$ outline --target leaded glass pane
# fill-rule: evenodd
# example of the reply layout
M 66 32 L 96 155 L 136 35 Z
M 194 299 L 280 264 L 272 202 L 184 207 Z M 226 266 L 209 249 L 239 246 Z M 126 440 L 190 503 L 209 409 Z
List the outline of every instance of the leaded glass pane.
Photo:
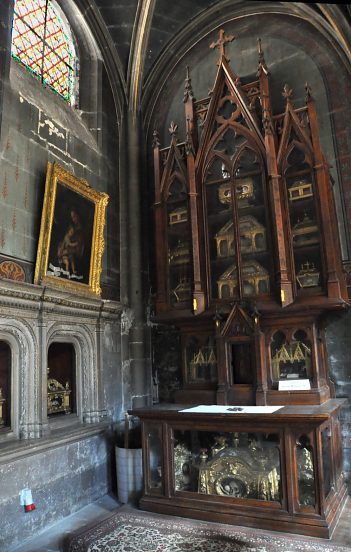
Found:
M 19 61 L 25 65 L 35 73 L 40 75 L 42 70 L 42 41 L 20 20 L 15 20 L 13 30 L 13 38 L 12 53 Z
M 26 24 L 42 38 L 44 34 L 45 16 L 46 6 L 46 0 L 17 0 L 15 3 L 15 13 L 14 15 L 15 19 L 21 18 Z
M 64 26 L 59 16 L 49 3 L 47 19 L 45 40 L 48 47 L 55 51 L 55 52 L 63 61 L 69 65 L 73 63 L 74 50 L 71 43 L 71 40 L 65 32 Z
M 40 77 L 42 82 L 48 85 L 56 92 L 69 102 L 72 98 L 74 90 L 75 69 L 75 48 L 67 26 L 62 20 L 59 11 L 50 0 L 16 0 L 15 7 L 12 40 L 12 55 L 19 61 Z
M 45 47 L 44 63 L 42 77 L 44 82 L 65 98 L 69 98 L 70 94 L 71 83 L 72 77 L 70 68 L 51 50 Z

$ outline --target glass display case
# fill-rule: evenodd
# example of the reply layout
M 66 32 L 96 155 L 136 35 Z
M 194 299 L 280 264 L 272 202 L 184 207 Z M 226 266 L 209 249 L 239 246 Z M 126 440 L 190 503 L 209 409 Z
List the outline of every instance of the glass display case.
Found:
M 164 513 L 284 531 L 329 538 L 347 495 L 346 487 L 342 477 L 340 459 L 331 452 L 340 448 L 340 428 L 338 413 L 344 400 L 330 400 L 319 406 L 257 407 L 204 406 L 191 408 L 183 405 L 163 405 L 135 409 L 130 413 L 141 418 L 144 456 L 144 492 L 140 504 L 143 509 Z
M 281 82 L 286 108 L 275 107 L 273 99 L 281 95 L 281 89 L 270 92 L 270 84 L 278 85 L 278 76 L 272 80 L 259 42 L 256 80 L 243 82 L 233 71 L 225 55 L 225 32 L 220 30 L 221 49 L 214 82 L 208 97 L 195 101 L 187 68 L 184 97 L 185 140 L 178 140 L 176 123 L 170 125 L 171 138 L 169 147 L 161 148 L 156 130 L 153 145 L 155 192 L 155 257 L 157 279 L 154 322 L 168 325 L 180 333 L 182 386 L 175 394 L 176 403 L 226 406 L 238 409 L 274 406 L 284 407 L 261 423 L 261 418 L 244 418 L 228 427 L 204 417 L 198 427 L 179 416 L 163 427 L 162 501 L 151 501 L 147 489 L 142 505 L 161 511 L 165 503 L 169 512 L 219 520 L 255 524 L 264 527 L 324 536 L 329 534 L 345 496 L 341 477 L 339 429 L 334 386 L 329 374 L 325 338 L 325 326 L 329 313 L 340 311 L 348 304 L 348 293 L 342 267 L 337 221 L 328 163 L 321 149 L 315 104 L 310 88 L 306 85 L 306 105 L 295 106 L 289 86 Z M 319 418 L 320 409 L 328 414 Z
M 259 154 L 251 148 L 248 139 L 233 130 L 227 130 L 214 146 L 204 181 L 206 204 L 205 222 L 207 227 L 209 254 L 209 273 L 212 284 L 210 292 L 213 299 L 225 299 L 266 295 L 270 293 L 271 265 L 268 245 L 270 241 L 269 237 L 263 163 Z
M 326 311 L 337 310 L 348 298 L 342 267 L 335 212 L 328 167 L 320 147 L 315 104 L 308 87 L 305 106 L 294 107 L 291 89 L 286 84 L 282 91 L 287 103 L 284 113 L 274 115 L 269 88 L 269 77 L 261 50 L 259 54 L 258 80 L 238 87 L 225 58 L 221 60 L 211 96 L 196 102 L 189 92 L 190 79 L 187 75 L 184 100 L 187 133 L 185 143 L 178 140 L 176 123 L 170 124 L 171 142 L 169 147 L 161 149 L 157 138 L 154 142 L 155 205 L 155 228 L 157 259 L 156 320 L 177 326 L 182 342 L 182 375 L 183 401 L 199 402 L 199 390 L 217 389 L 216 401 L 254 404 L 272 401 L 318 404 L 332 396 L 334 391 L 325 362 L 323 316 Z M 277 397 L 271 392 L 279 389 L 279 381 L 310 380 L 311 393 L 291 392 Z M 238 307 L 250 328 L 249 334 L 238 333 L 230 321 L 235 315 Z M 213 401 L 213 394 L 205 393 L 203 401 Z M 292 318 L 299 318 L 298 324 L 291 329 Z M 197 337 L 206 328 L 206 340 Z M 182 400 L 179 391 L 175 400 Z
M 175 491 L 192 491 L 209 495 L 228 496 L 238 499 L 249 499 L 281 501 L 281 473 L 279 449 L 279 434 L 270 434 L 239 432 L 225 432 L 215 433 L 194 430 L 184 431 L 174 430 L 174 459 Z
M 288 195 L 289 214 L 291 229 L 295 274 L 298 292 L 307 288 L 318 288 L 324 282 L 321 252 L 321 231 L 319 221 L 318 197 L 313 174 L 312 159 L 306 159 L 305 151 L 295 146 L 290 152 L 284 163 L 285 179 Z

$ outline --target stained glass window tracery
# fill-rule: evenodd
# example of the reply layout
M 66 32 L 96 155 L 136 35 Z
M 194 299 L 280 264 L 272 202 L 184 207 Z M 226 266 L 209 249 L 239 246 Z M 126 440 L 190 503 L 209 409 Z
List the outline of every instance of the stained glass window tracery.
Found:
M 15 4 L 12 37 L 12 56 L 18 61 L 24 65 L 44 84 L 64 98 L 68 103 L 73 104 L 76 90 L 76 71 L 77 59 L 73 39 L 68 24 L 64 21 L 64 17 L 56 3 L 52 0 L 16 0 Z

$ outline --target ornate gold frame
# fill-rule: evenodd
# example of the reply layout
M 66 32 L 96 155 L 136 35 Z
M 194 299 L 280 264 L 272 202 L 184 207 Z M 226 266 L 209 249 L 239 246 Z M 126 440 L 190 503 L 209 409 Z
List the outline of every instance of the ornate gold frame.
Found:
M 103 233 L 105 221 L 105 210 L 109 199 L 107 194 L 92 189 L 86 180 L 77 178 L 56 163 L 48 163 L 42 215 L 34 279 L 34 283 L 64 288 L 70 291 L 97 295 L 101 295 L 100 281 L 102 257 L 104 249 L 104 242 Z M 91 239 L 90 261 L 86 276 L 87 283 L 67 279 L 56 275 L 48 274 L 49 257 L 51 244 L 53 237 L 53 225 L 58 189 L 61 185 L 67 194 L 70 189 L 72 197 L 77 196 L 76 203 L 80 201 L 90 202 L 94 205 L 92 228 L 89 228 Z

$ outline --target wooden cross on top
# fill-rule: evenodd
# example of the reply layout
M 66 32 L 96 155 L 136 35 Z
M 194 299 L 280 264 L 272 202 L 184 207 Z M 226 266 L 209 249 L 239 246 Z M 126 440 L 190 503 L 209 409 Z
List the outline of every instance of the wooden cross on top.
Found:
M 217 47 L 219 48 L 220 52 L 220 56 L 217 62 L 218 66 L 219 65 L 222 58 L 225 58 L 227 62 L 231 61 L 225 55 L 225 45 L 227 42 L 231 42 L 236 38 L 235 35 L 228 35 L 230 36 L 225 35 L 225 31 L 221 28 L 218 33 L 218 37 L 219 37 L 217 41 L 210 44 L 210 48 L 213 49 Z

